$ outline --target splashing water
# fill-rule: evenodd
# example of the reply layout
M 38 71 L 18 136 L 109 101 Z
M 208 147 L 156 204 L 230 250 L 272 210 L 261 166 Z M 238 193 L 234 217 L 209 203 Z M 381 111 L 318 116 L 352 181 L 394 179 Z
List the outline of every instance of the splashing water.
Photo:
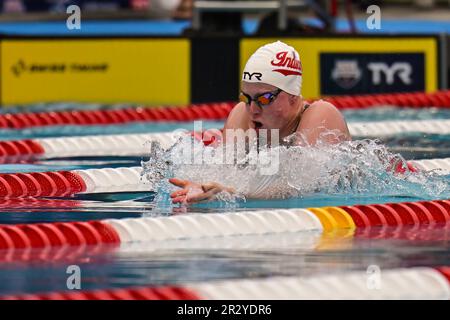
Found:
M 171 176 L 171 163 L 168 156 L 170 149 L 166 150 L 163 149 L 158 141 L 152 141 L 149 143 L 150 147 L 150 153 L 148 162 L 141 161 L 142 168 L 141 177 L 148 181 L 151 186 L 152 190 L 156 192 L 156 196 L 153 201 L 157 207 L 168 207 L 170 203 L 168 195 L 170 191 L 170 186 L 167 178 Z
M 396 167 L 407 168 L 406 160 L 399 154 L 393 154 L 378 140 L 366 140 L 348 141 L 335 145 L 324 144 L 319 142 L 316 146 L 294 147 L 282 152 L 287 165 L 283 166 L 284 171 L 282 175 L 287 177 L 287 183 L 301 195 L 313 192 L 318 192 L 334 194 L 361 194 L 387 196 L 410 196 L 432 198 L 438 198 L 450 193 L 450 189 L 445 179 L 432 172 L 413 172 L 407 171 L 403 173 L 396 172 Z
M 347 141 L 332 145 L 320 142 L 313 146 L 305 144 L 301 146 L 294 145 L 302 138 L 298 133 L 283 140 L 286 144 L 270 148 L 250 148 L 244 156 L 235 156 L 231 162 L 225 155 L 225 148 L 205 146 L 191 137 L 184 137 L 168 150 L 163 150 L 159 145 L 152 148 L 149 162 L 143 162 L 144 174 L 153 185 L 159 185 L 158 192 L 168 193 L 172 187 L 167 183 L 167 179 L 173 176 L 199 183 L 214 182 L 234 188 L 237 192 L 233 195 L 224 192 L 217 195 L 216 200 L 232 204 L 247 197 L 273 199 L 278 198 L 301 197 L 313 193 L 374 195 L 383 196 L 413 196 L 419 198 L 449 198 L 450 188 L 447 181 L 433 172 L 414 172 L 396 173 L 395 167 L 407 167 L 405 159 L 399 154 L 393 154 L 378 140 L 369 140 Z M 269 175 L 262 173 L 262 167 L 277 163 L 276 171 Z M 331 131 L 322 135 L 337 134 Z
M 166 152 L 161 146 L 158 141 L 150 141 L 150 151 L 149 160 L 146 162 L 142 161 L 141 163 L 143 170 L 141 174 L 154 188 L 159 185 L 161 181 L 165 178 L 171 162 L 167 159 Z

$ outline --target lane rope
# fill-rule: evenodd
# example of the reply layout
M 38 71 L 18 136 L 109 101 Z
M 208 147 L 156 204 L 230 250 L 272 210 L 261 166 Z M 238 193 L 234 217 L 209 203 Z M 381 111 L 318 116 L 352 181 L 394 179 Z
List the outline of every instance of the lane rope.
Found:
M 46 138 L 27 140 L 0 141 L 0 162 L 7 162 L 11 163 L 33 159 L 42 159 L 87 156 L 144 156 L 150 153 L 149 144 L 152 140 L 159 142 L 164 149 L 170 148 L 177 140 L 179 133 L 171 132 L 161 132 L 159 133 L 136 134 L 102 135 L 71 137 Z M 393 121 L 371 122 L 356 122 L 348 124 L 351 135 L 355 137 L 383 137 L 415 132 L 430 134 L 450 134 L 450 120 L 421 120 L 417 121 Z M 203 133 L 192 133 L 195 139 L 202 141 L 207 145 L 212 141 L 207 130 Z
M 47 172 L 11 173 L 0 174 L 0 197 L 6 198 L 37 197 L 67 197 L 75 194 L 84 193 L 127 192 L 137 192 L 154 191 L 154 186 L 141 177 L 142 167 L 124 167 L 122 168 L 109 168 Z M 445 175 L 450 174 L 450 158 L 444 158 L 440 159 L 414 160 L 408 162 L 408 168 L 403 168 L 401 164 L 396 166 L 395 170 L 399 173 L 403 173 L 408 170 L 413 171 L 428 171 L 432 170 L 439 175 Z
M 209 120 L 224 120 L 237 102 L 223 102 L 221 103 L 213 103 L 192 105 L 185 107 L 139 107 L 120 109 L 86 110 L 39 112 L 0 114 L 0 128 L 13 129 L 20 129 L 38 126 L 65 125 L 96 125 L 119 124 L 135 122 L 178 121 Z M 450 90 L 431 93 L 403 93 L 351 96 L 328 97 L 324 99 L 330 102 L 340 109 L 353 109 L 368 108 L 378 106 L 387 106 L 412 107 L 418 108 L 429 107 L 450 108 Z
M 404 300 L 415 299 L 446 300 L 450 299 L 450 285 L 446 272 L 447 268 L 415 267 L 383 270 L 378 283 L 369 283 L 367 272 L 355 271 L 328 275 L 312 276 L 307 278 L 298 276 L 271 277 L 263 279 L 240 279 L 191 283 L 174 286 L 154 287 L 143 287 L 119 289 L 106 289 L 72 292 L 58 292 L 39 294 L 12 295 L 0 297 L 1 300 L 84 300 L 88 299 L 99 300 L 178 300 L 182 299 L 195 300 L 199 299 L 222 300 L 318 300 L 326 299 L 353 300 Z M 267 308 L 264 313 L 272 313 Z
M 66 245 L 126 244 L 143 242 L 225 237 L 232 236 L 279 234 L 302 232 L 313 232 L 332 233 L 338 230 L 348 230 L 348 236 L 371 237 L 366 231 L 375 228 L 375 232 L 384 232 L 386 227 L 409 227 L 408 232 L 419 227 L 446 227 L 450 222 L 450 201 L 446 200 L 425 201 L 335 207 L 282 209 L 203 214 L 197 213 L 164 217 L 153 217 L 114 219 L 84 222 L 39 223 L 30 225 L 0 225 L 0 249 L 9 249 L 52 247 Z M 394 235 L 384 234 L 385 238 Z

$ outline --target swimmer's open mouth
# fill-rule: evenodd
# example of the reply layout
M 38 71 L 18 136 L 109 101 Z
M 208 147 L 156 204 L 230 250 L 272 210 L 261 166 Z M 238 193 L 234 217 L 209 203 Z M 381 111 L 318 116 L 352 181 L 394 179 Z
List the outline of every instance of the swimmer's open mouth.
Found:
M 263 124 L 261 122 L 257 121 L 253 121 L 254 127 L 255 129 L 259 129 L 262 128 Z

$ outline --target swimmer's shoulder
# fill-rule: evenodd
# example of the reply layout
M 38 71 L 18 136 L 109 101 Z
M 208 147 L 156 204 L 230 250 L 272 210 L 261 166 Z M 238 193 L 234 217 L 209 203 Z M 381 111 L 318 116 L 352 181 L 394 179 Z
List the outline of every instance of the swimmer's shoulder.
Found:
M 319 121 L 320 119 L 324 120 L 329 119 L 341 120 L 345 122 L 345 120 L 341 112 L 331 103 L 321 99 L 311 103 L 305 102 L 305 108 L 304 112 L 302 116 L 302 120 L 312 120 Z
M 344 117 L 342 113 L 331 103 L 321 99 L 316 101 L 312 103 L 306 108 L 304 112 L 299 126 L 297 131 L 314 128 L 323 127 L 327 129 L 337 129 L 346 135 L 349 136 L 348 128 Z
M 236 104 L 229 114 L 224 126 L 224 129 L 248 129 L 248 122 L 249 122 L 247 113 L 245 109 L 245 103 L 241 102 L 237 103 L 239 104 Z

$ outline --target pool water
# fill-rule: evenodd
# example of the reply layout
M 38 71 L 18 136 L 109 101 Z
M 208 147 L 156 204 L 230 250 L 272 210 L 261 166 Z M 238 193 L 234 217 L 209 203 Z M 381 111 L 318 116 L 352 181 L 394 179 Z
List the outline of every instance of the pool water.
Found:
M 45 250 L 33 249 L 14 252 L 14 259 L 4 260 L 8 252 L 0 252 L 0 294 L 34 293 L 67 290 L 67 266 L 79 265 L 82 273 L 81 289 L 109 288 L 162 285 L 222 279 L 266 277 L 276 275 L 301 275 L 305 276 L 354 270 L 365 270 L 371 265 L 377 265 L 382 269 L 402 267 L 450 265 L 449 228 L 441 226 L 422 228 L 395 238 L 381 236 L 390 230 L 377 230 L 381 234 L 369 237 L 358 235 L 351 237 L 344 232 L 323 235 L 316 232 L 306 232 L 260 236 L 238 236 L 222 238 L 152 242 L 123 246 L 119 250 L 108 246 Z M 155 206 L 153 202 L 155 192 L 106 193 L 77 195 L 71 198 L 35 199 L 0 199 L 0 224 L 10 224 L 67 221 L 82 221 L 132 217 L 184 214 L 192 212 L 210 213 L 269 208 L 300 208 L 440 199 L 450 199 L 450 192 L 425 194 L 412 185 L 400 192 L 388 192 L 381 194 L 372 192 L 331 194 L 320 192 L 301 197 L 281 200 L 246 200 L 231 204 L 214 201 L 185 208 L 165 206 Z M 0 130 L 0 138 L 4 140 L 87 135 L 161 132 L 170 131 L 178 128 L 193 129 L 193 123 L 135 123 L 126 125 L 81 127 L 73 126 L 32 128 L 23 130 Z M 148 158 L 111 156 L 107 157 L 85 157 L 39 160 L 27 163 L 0 165 L 0 173 L 86 169 L 92 168 L 139 166 Z M 400 153 L 406 160 L 450 157 L 450 135 L 437 135 L 411 133 L 387 137 L 382 140 L 393 153 Z M 450 110 L 440 109 L 415 109 L 386 107 L 373 109 L 343 111 L 348 122 L 402 120 L 450 119 Z M 52 104 L 31 106 L 31 110 L 87 109 L 105 107 L 100 105 Z M 222 122 L 203 122 L 203 129 L 222 127 Z M 442 176 L 438 178 L 450 187 L 450 176 Z M 9 109 L 18 112 L 20 108 Z

